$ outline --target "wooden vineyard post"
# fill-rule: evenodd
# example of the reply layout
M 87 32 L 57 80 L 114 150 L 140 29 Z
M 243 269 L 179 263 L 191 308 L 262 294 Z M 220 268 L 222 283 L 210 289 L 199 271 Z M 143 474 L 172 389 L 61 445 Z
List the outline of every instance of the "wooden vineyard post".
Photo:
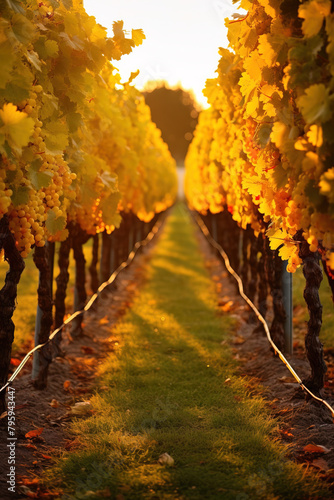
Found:
M 264 318 L 266 317 L 267 309 L 267 304 L 268 288 L 267 277 L 268 255 L 267 251 L 266 244 L 267 239 L 264 233 L 260 232 L 258 238 L 258 252 L 260 255 L 257 265 L 258 277 L 258 301 L 259 311 Z
M 282 283 L 282 277 L 283 263 L 278 254 L 277 250 L 273 252 L 269 250 L 268 269 L 268 280 L 273 301 L 274 318 L 270 329 L 272 338 L 274 342 L 280 350 L 284 350 L 284 326 L 286 318 L 286 315 L 283 302 Z
M 304 292 L 304 296 L 308 309 L 309 313 L 308 330 L 305 339 L 306 354 L 310 364 L 311 370 L 311 376 L 304 381 L 305 385 L 318 396 L 320 392 L 324 385 L 324 376 L 327 370 L 323 355 L 323 346 L 319 338 L 322 322 L 322 307 L 319 295 L 319 288 L 323 277 L 321 268 L 319 262 L 320 257 L 318 252 L 311 252 L 308 244 L 304 239 L 300 230 L 296 235 L 296 240 L 300 241 L 299 248 L 299 256 L 303 262 L 303 271 L 306 281 Z
M 250 231 L 251 231 L 248 227 L 243 231 L 242 240 L 242 263 L 240 276 L 242 280 L 245 294 L 248 295 L 249 291 L 249 260 L 248 255 L 250 240 L 249 235 L 250 237 Z
M 97 293 L 96 292 L 99 286 L 99 282 L 97 268 L 99 253 L 99 235 L 97 234 L 93 236 L 92 256 L 92 260 L 91 263 L 89 267 L 90 279 L 91 289 L 93 293 Z
M 58 261 L 59 269 L 59 274 L 56 279 L 57 287 L 55 297 L 55 328 L 59 328 L 63 323 L 66 310 L 65 307 L 66 292 L 69 279 L 69 274 L 68 270 L 69 264 L 69 258 L 71 247 L 71 239 L 70 234 L 67 239 L 60 244 Z M 60 352 L 61 330 L 56 336 L 55 340 L 55 344 Z
M 134 216 L 132 212 L 131 212 L 128 214 L 129 218 L 129 225 L 128 229 L 129 233 L 128 244 L 128 255 L 130 254 L 133 249 L 135 242 L 135 237 L 134 233 L 135 221 Z
M 285 312 L 284 333 L 285 340 L 284 345 L 285 353 L 292 354 L 293 350 L 293 326 L 292 322 L 293 316 L 292 293 L 292 274 L 287 271 L 287 264 L 283 264 L 282 279 L 283 304 Z
M 15 327 L 12 318 L 16 305 L 17 288 L 21 275 L 25 267 L 24 261 L 16 247 L 14 238 L 9 229 L 8 218 L 4 215 L 0 221 L 0 250 L 4 250 L 5 258 L 9 265 L 9 269 L 6 275 L 5 283 L 0 292 L 0 381 L 1 387 L 6 384 L 7 380 L 11 356 L 12 343 L 14 338 L 14 333 Z M 4 390 L 0 394 L 0 415 L 6 410 L 6 394 Z
M 39 247 L 36 246 L 34 252 L 33 259 L 36 266 L 39 271 L 38 300 L 37 314 L 35 326 L 35 345 L 45 343 L 48 339 L 50 334 L 53 321 L 52 308 L 52 275 L 47 246 Z M 47 385 L 47 375 L 49 366 L 52 361 L 52 347 L 49 343 L 38 351 L 34 353 L 32 377 L 34 387 L 38 389 L 44 389 Z
M 250 279 L 248 285 L 248 295 L 251 301 L 254 303 L 257 290 L 258 274 L 258 262 L 257 258 L 258 248 L 258 239 L 255 235 L 252 229 L 250 229 L 250 257 L 249 255 Z M 256 323 L 256 317 L 255 312 L 251 311 L 248 318 L 248 323 Z
M 100 261 L 100 282 L 102 283 L 109 279 L 110 273 L 110 264 L 111 242 L 111 238 L 109 234 L 105 231 L 102 234 L 102 245 Z
M 86 303 L 87 295 L 85 284 L 86 284 L 86 276 L 85 269 L 86 261 L 83 250 L 83 244 L 87 242 L 89 238 L 86 232 L 81 229 L 79 225 L 76 225 L 72 234 L 72 245 L 75 264 L 75 279 L 74 302 L 74 311 L 79 311 L 83 309 Z M 81 336 L 83 332 L 82 328 L 83 314 L 73 319 L 71 326 L 71 336 L 77 338 Z

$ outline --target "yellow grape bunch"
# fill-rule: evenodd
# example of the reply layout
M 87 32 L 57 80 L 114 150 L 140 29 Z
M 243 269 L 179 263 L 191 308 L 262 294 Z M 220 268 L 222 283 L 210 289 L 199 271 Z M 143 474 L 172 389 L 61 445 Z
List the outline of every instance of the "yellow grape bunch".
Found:
M 218 67 L 218 78 L 207 81 L 205 93 L 212 108 L 203 112 L 212 119 L 209 143 L 206 135 L 207 123 L 200 121 L 186 160 L 186 187 L 189 204 L 200 210 L 228 209 L 241 227 L 251 224 L 255 232 L 266 231 L 273 249 L 279 248 L 279 255 L 288 262 L 288 270 L 293 273 L 300 264 L 296 234 L 300 229 L 312 252 L 319 250 L 324 254 L 329 266 L 334 270 L 334 142 L 333 137 L 334 115 L 334 18 L 330 0 L 289 1 L 257 0 L 241 0 L 240 5 L 246 13 L 235 15 L 235 20 L 225 20 L 228 31 L 229 49 L 220 49 L 221 58 Z M 212 205 L 212 192 L 222 193 L 220 205 Z M 210 187 L 206 183 L 218 177 L 218 185 Z M 215 168 L 216 173 L 213 179 L 211 173 Z
M 127 97 L 128 90 L 121 88 L 120 78 L 110 61 L 128 53 L 145 38 L 141 29 L 133 30 L 130 37 L 125 34 L 122 21 L 113 23 L 113 37 L 107 37 L 106 30 L 86 13 L 81 0 L 46 1 L 26 0 L 9 0 L 0 4 L 0 50 L 2 63 L 0 67 L 0 217 L 6 215 L 22 256 L 27 257 L 32 245 L 43 246 L 46 240 L 64 240 L 67 236 L 67 221 L 72 220 L 79 223 L 83 229 L 92 234 L 107 229 L 110 233 L 120 222 L 121 198 L 127 194 L 120 192 L 118 174 L 124 168 L 130 168 L 135 174 L 146 167 L 145 158 L 131 160 L 131 151 L 135 143 L 130 134 L 137 128 L 135 122 L 128 128 L 128 108 L 136 110 L 138 96 Z M 92 136 L 103 136 L 105 142 L 116 146 L 105 151 L 92 145 Z M 162 150 L 161 142 L 157 138 L 152 146 Z M 173 162 L 168 158 L 168 171 L 173 172 Z M 159 183 L 152 188 L 159 191 L 161 187 Z M 164 192 L 159 201 L 169 196 Z M 108 79 L 102 78 L 107 73 Z

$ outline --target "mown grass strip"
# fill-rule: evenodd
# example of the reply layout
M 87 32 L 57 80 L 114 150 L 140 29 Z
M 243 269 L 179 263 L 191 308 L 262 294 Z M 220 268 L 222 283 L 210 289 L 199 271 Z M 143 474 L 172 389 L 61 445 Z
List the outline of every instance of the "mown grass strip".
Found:
M 148 272 L 148 278 L 133 306 L 114 329 L 119 341 L 119 350 L 108 358 L 101 369 L 100 385 L 110 389 L 94 396 L 92 401 L 96 414 L 85 420 L 77 420 L 71 428 L 83 445 L 81 449 L 64 455 L 48 475 L 48 484 L 61 486 L 67 492 L 63 498 L 166 499 L 224 499 L 229 500 L 326 498 L 326 494 L 301 468 L 286 458 L 286 449 L 277 440 L 277 423 L 269 417 L 262 398 L 248 395 L 247 380 L 236 376 L 236 367 L 230 351 L 222 341 L 229 339 L 233 330 L 232 319 L 218 315 L 214 286 L 207 272 L 194 235 L 194 228 L 180 205 L 174 210 L 154 251 Z M 157 460 L 162 453 L 168 453 L 175 461 L 174 466 L 160 465 Z

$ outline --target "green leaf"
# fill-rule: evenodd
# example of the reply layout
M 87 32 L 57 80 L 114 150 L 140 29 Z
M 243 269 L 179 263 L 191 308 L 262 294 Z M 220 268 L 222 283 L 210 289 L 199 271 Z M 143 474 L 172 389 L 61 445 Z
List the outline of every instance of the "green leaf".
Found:
M 58 231 L 62 231 L 66 226 L 66 218 L 62 216 L 58 217 L 56 217 L 56 215 L 54 211 L 49 209 L 46 222 L 46 227 L 49 232 L 51 235 L 55 235 Z
M 281 164 L 278 164 L 273 171 L 273 177 L 276 183 L 277 189 L 283 188 L 287 183 L 289 179 L 288 174 L 288 173 L 283 167 Z
M 53 57 L 58 54 L 59 50 L 59 47 L 57 42 L 53 40 L 49 40 L 44 36 L 40 36 L 36 42 L 34 44 L 34 48 L 35 50 L 38 54 L 41 59 L 46 59 L 50 57 Z
M 11 197 L 12 202 L 15 208 L 16 207 L 22 204 L 24 205 L 28 203 L 29 199 L 29 194 L 30 188 L 26 186 L 20 186 L 16 188 L 15 186 L 11 186 L 13 193 Z
M 12 18 L 12 29 L 15 36 L 18 41 L 26 46 L 32 39 L 35 31 L 34 25 L 23 15 L 17 12 Z
M 29 62 L 33 67 L 39 71 L 42 71 L 41 61 L 36 51 L 27 51 L 26 53 L 26 57 Z
M 30 165 L 28 169 L 28 177 L 32 184 L 35 189 L 38 190 L 45 188 L 49 186 L 51 182 L 53 177 L 53 173 L 51 172 L 40 172 L 39 170 L 41 163 L 38 159 Z
M 305 94 L 298 99 L 297 98 L 297 103 L 300 109 L 305 120 L 308 124 L 312 124 L 318 122 L 326 122 L 332 117 L 333 113 L 331 109 L 331 102 L 329 96 L 329 89 L 323 84 L 315 84 L 306 89 Z
M 52 116 L 54 112 L 58 110 L 58 101 L 57 97 L 51 94 L 45 93 L 43 95 L 43 103 L 40 114 L 41 118 L 41 120 L 44 120 Z
M 117 175 L 115 174 L 113 174 L 107 171 L 104 171 L 101 176 L 101 179 L 104 184 L 107 188 L 113 192 L 116 192 L 117 190 Z
M 270 140 L 270 136 L 272 129 L 272 125 L 270 124 L 262 124 L 260 127 L 256 137 L 257 141 L 263 149 L 266 146 Z
M 5 41 L 5 42 L 0 44 L 0 58 L 1 62 L 0 67 L 0 88 L 5 88 L 6 85 L 11 76 L 11 73 L 15 58 L 11 45 L 9 41 Z
M 47 40 L 45 44 L 47 54 L 49 57 L 53 57 L 57 55 L 59 51 L 59 47 L 57 42 L 54 40 Z
M 24 8 L 23 8 L 21 3 L 20 0 L 6 0 L 7 4 L 12 11 L 23 14 L 25 13 Z
M 48 150 L 53 152 L 56 154 L 62 154 L 68 145 L 68 132 L 66 124 L 59 122 L 49 122 L 46 127 L 46 132 L 45 143 Z
M 18 104 L 23 100 L 29 97 L 29 93 L 33 82 L 33 77 L 32 73 L 27 66 L 22 65 L 19 71 L 14 71 L 12 77 L 6 86 L 5 93 L 6 100 L 14 104 Z
M 102 200 L 100 205 L 102 212 L 102 218 L 104 223 L 108 225 L 114 225 L 115 227 L 119 227 L 121 221 L 121 217 L 118 212 L 118 204 L 121 198 L 121 194 L 118 192 L 116 192 L 111 194 L 106 198 Z
M 72 112 L 70 114 L 69 112 L 66 116 L 67 123 L 69 130 L 70 133 L 74 133 L 80 126 L 82 123 L 82 117 L 80 113 Z

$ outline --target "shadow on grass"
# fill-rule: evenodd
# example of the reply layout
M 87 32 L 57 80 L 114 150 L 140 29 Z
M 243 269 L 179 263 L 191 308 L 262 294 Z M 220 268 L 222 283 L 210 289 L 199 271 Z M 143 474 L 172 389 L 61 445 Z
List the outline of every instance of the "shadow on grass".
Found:
M 193 228 L 177 208 L 170 218 L 153 256 L 148 273 L 148 280 L 127 315 L 117 324 L 114 333 L 119 340 L 120 350 L 109 357 L 102 367 L 100 386 L 109 387 L 103 394 L 97 393 L 92 401 L 96 414 L 87 420 L 78 420 L 72 428 L 82 442 L 82 449 L 67 455 L 49 475 L 49 481 L 67 482 L 71 491 L 65 498 L 164 499 L 216 499 L 237 500 L 260 499 L 305 499 L 316 493 L 319 498 L 326 498 L 326 492 L 320 492 L 319 486 L 298 466 L 286 459 L 286 448 L 277 443 L 275 430 L 276 422 L 270 419 L 261 398 L 248 396 L 247 381 L 235 375 L 235 365 L 229 349 L 220 343 L 228 337 L 233 326 L 231 319 L 217 315 L 216 298 L 213 285 L 206 271 L 193 234 Z M 176 461 L 172 467 L 159 464 L 158 459 L 162 453 L 167 453 Z

